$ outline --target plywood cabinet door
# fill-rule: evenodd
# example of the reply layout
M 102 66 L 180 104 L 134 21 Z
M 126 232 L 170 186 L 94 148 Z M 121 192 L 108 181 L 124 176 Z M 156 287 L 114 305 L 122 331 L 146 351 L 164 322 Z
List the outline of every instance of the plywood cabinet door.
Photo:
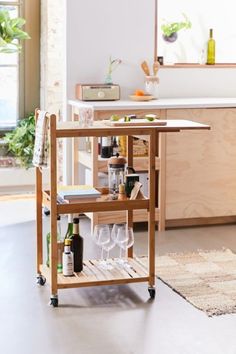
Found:
M 195 218 L 226 216 L 236 215 L 236 109 L 227 108 L 225 109 L 190 109 L 168 110 L 167 115 L 168 119 L 187 119 L 211 125 L 211 131 L 188 131 L 180 133 L 167 134 L 167 160 L 166 166 L 167 170 L 166 193 L 166 211 L 168 220 L 172 219 Z

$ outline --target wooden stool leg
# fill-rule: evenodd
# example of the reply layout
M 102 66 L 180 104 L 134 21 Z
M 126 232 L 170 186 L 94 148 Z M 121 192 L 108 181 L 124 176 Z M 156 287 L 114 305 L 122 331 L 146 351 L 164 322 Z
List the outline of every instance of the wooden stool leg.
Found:
M 43 263 L 43 257 L 42 236 L 43 238 L 42 231 L 42 174 L 39 168 L 37 166 L 36 168 L 36 224 L 37 244 L 37 274 L 41 274 L 40 267 Z
M 132 136 L 128 136 L 127 139 L 127 160 L 128 166 L 133 167 L 133 138 Z M 126 212 L 126 219 L 128 227 L 133 227 L 133 210 L 131 210 Z M 129 258 L 133 258 L 133 246 L 128 249 L 128 256 Z
M 149 243 L 148 247 L 149 253 L 149 286 L 152 290 L 155 284 L 155 193 L 156 187 L 155 182 L 155 149 L 158 137 L 156 134 L 155 129 L 152 129 L 150 134 L 149 153 L 149 202 L 148 225 L 148 239 Z M 151 293 L 150 294 L 152 297 Z
M 92 164 L 93 168 L 91 172 L 92 174 L 92 185 L 95 187 L 99 186 L 98 169 L 98 138 L 96 137 L 92 137 L 91 140 L 91 148 L 92 160 Z M 94 213 L 96 212 L 92 213 L 91 224 L 91 232 L 92 234 L 95 225 L 98 224 L 98 213 Z
M 56 307 L 58 303 L 57 294 L 57 258 L 58 260 L 57 253 L 57 151 L 56 128 L 56 116 L 51 114 L 50 119 L 50 162 L 51 166 L 50 181 L 50 192 L 51 190 L 50 199 L 50 208 L 51 212 L 50 219 L 50 223 L 51 243 L 50 241 L 51 252 L 50 265 L 51 269 L 51 304 Z

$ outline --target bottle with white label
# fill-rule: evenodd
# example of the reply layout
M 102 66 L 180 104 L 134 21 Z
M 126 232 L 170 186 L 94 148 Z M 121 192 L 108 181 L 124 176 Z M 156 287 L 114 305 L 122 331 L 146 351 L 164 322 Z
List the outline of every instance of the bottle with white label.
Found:
M 72 251 L 71 250 L 71 240 L 69 239 L 65 239 L 64 245 L 63 260 L 63 275 L 66 276 L 73 276 L 74 270 L 74 256 Z
M 112 150 L 113 152 L 112 145 L 112 137 L 110 136 L 106 137 L 101 137 L 101 157 L 104 158 L 110 158 L 112 155 Z

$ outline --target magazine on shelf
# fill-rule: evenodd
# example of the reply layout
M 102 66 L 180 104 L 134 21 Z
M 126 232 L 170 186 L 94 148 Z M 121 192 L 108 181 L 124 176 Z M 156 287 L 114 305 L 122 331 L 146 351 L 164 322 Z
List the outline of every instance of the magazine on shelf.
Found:
M 100 192 L 95 188 L 91 186 L 87 185 L 74 185 L 72 186 L 60 186 L 59 185 L 57 195 L 58 193 L 58 201 L 64 201 L 62 200 L 69 201 L 79 201 L 86 200 L 88 201 L 92 199 L 94 200 L 99 197 L 101 196 L 101 192 Z

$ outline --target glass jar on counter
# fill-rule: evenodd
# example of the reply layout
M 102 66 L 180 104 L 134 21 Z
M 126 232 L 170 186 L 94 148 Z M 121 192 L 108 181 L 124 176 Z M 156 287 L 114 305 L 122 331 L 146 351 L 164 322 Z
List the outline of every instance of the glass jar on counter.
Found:
M 152 95 L 155 99 L 158 99 L 159 97 L 159 78 L 156 76 L 146 76 L 145 79 L 145 90 L 148 94 Z

